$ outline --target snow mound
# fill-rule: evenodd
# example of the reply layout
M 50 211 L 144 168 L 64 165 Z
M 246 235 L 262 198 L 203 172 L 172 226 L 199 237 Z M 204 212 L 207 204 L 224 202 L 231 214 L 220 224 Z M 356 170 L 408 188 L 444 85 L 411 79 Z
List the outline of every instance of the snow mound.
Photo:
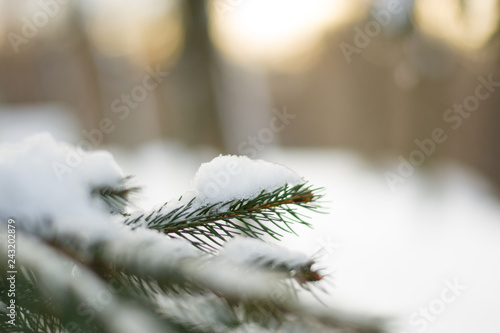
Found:
M 195 197 L 197 202 L 202 205 L 235 200 L 249 199 L 255 197 L 262 191 L 271 192 L 287 184 L 292 186 L 304 183 L 304 179 L 287 167 L 277 164 L 260 160 L 252 160 L 245 156 L 221 155 L 208 162 L 201 165 L 191 183 L 188 197 L 192 198 Z
M 109 215 L 100 202 L 91 197 L 92 188 L 104 186 L 117 186 L 123 177 L 122 172 L 115 162 L 111 154 L 102 151 L 87 153 L 70 145 L 56 142 L 50 134 L 42 133 L 27 138 L 20 143 L 0 145 L 0 219 L 3 223 L 9 218 L 13 218 L 16 222 L 16 226 L 44 236 L 51 237 L 58 233 L 79 235 L 83 237 L 90 237 L 94 234 L 100 234 L 115 225 L 109 223 Z

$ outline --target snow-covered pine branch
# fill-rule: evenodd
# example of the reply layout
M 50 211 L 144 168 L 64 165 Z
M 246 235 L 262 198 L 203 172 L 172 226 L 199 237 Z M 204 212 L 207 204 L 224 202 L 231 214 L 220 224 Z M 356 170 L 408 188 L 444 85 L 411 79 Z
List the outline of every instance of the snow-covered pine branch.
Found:
M 352 332 L 363 332 L 367 326 L 360 320 L 343 321 L 342 316 L 332 322 L 307 310 L 293 295 L 291 284 L 306 289 L 324 279 L 311 258 L 264 242 L 266 236 L 277 238 L 284 232 L 292 232 L 295 223 L 310 225 L 298 209 L 317 210 L 320 194 L 300 177 L 286 167 L 262 161 L 253 161 L 245 157 L 223 156 L 201 166 L 186 195 L 150 212 L 128 212 L 129 194 L 139 189 L 129 185 L 130 177 L 125 177 L 108 152 L 84 152 L 66 144 L 57 142 L 47 133 L 26 139 L 22 144 L 0 144 L 0 286 L 7 284 L 7 250 L 6 223 L 10 218 L 15 224 L 19 252 L 16 262 L 19 282 L 18 325 L 10 328 L 6 309 L 9 299 L 5 288 L 0 288 L 0 327 L 2 331 L 50 332 L 81 329 L 87 332 L 134 332 L 139 325 L 142 332 L 211 332 L 216 325 L 229 331 L 255 324 L 263 329 L 284 328 L 311 322 L 316 327 L 350 327 Z M 161 312 L 165 305 L 194 302 L 195 298 L 210 309 L 219 309 L 202 318 L 177 315 L 173 312 Z M 358 323 L 363 330 L 355 328 Z
M 314 211 L 318 209 L 317 201 L 321 196 L 316 189 L 312 189 L 304 183 L 296 185 L 285 184 L 274 189 L 261 189 L 257 186 L 253 196 L 246 198 L 236 197 L 227 201 L 211 202 L 201 201 L 196 197 L 185 196 L 172 204 L 168 203 L 153 212 L 136 214 L 126 220 L 125 224 L 133 226 L 144 226 L 148 228 L 158 230 L 172 237 L 181 237 L 191 241 L 194 245 L 207 252 L 213 252 L 228 239 L 236 235 L 244 235 L 248 237 L 259 239 L 266 235 L 278 240 L 285 233 L 294 233 L 292 226 L 296 224 L 310 225 L 304 216 L 296 211 L 296 206 Z

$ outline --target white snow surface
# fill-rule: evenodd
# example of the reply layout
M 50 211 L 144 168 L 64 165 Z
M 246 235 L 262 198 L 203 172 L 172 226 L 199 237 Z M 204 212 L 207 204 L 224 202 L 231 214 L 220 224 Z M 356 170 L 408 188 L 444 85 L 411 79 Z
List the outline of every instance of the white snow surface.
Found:
M 500 261 L 500 201 L 492 192 L 487 180 L 472 170 L 453 161 L 441 163 L 427 169 L 419 168 L 392 192 L 383 175 L 392 168 L 377 167 L 353 152 L 328 149 L 306 150 L 281 150 L 267 148 L 262 158 L 287 165 L 316 186 L 325 187 L 324 205 L 330 214 L 322 215 L 306 212 L 312 219 L 313 229 L 300 226 L 293 227 L 300 236 L 288 235 L 281 244 L 291 249 L 309 254 L 321 254 L 318 266 L 331 272 L 334 286 L 327 286 L 329 294 L 321 297 L 323 301 L 346 310 L 389 316 L 393 333 L 441 333 L 500 332 L 500 322 L 497 315 L 500 311 L 500 266 L 495 264 Z M 158 205 L 165 201 L 165 193 L 154 184 L 164 184 L 169 193 L 180 193 L 192 177 L 189 171 L 197 167 L 196 152 L 179 154 L 177 150 L 155 144 L 141 148 L 141 158 L 149 162 L 138 165 L 134 154 L 122 155 L 120 164 L 141 179 L 147 179 L 144 195 L 151 199 L 150 205 Z M 439 301 L 442 293 L 456 280 L 467 289 L 441 309 Z M 419 310 L 434 305 L 437 315 L 431 314 L 432 321 L 427 321 L 425 328 Z M 175 171 L 175 178 L 168 173 L 152 171 L 166 169 Z M 454 295 L 445 291 L 446 296 Z
M 282 165 L 260 160 L 253 160 L 245 156 L 221 155 L 208 162 L 201 165 L 191 183 L 187 196 L 188 198 L 196 197 L 196 202 L 201 205 L 222 202 L 226 202 L 232 200 L 249 199 L 255 197 L 262 191 L 271 192 L 285 185 L 297 185 L 305 182 L 300 176 L 290 169 Z
M 33 233 L 50 237 L 57 233 L 63 234 L 68 233 L 88 237 L 97 236 L 114 228 L 113 224 L 109 223 L 109 214 L 101 203 L 91 197 L 91 189 L 96 186 L 116 186 L 122 177 L 122 172 L 115 162 L 110 153 L 102 151 L 88 153 L 78 150 L 67 144 L 57 142 L 47 132 L 26 138 L 23 142 L 0 145 L 0 220 L 5 221 L 9 218 L 16 220 L 17 225 L 28 230 Z

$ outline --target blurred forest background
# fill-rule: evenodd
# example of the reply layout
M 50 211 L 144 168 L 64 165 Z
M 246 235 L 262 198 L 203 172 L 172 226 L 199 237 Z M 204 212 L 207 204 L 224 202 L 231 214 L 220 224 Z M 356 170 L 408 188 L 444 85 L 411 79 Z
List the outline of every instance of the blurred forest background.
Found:
M 500 157 L 498 145 L 500 138 L 500 92 L 493 93 L 453 131 L 443 119 L 444 112 L 474 93 L 480 76 L 500 82 L 500 21 L 498 0 L 213 0 L 154 0 L 132 1 L 104 0 L 40 0 L 34 1 L 0 0 L 0 130 L 1 140 L 10 140 L 12 124 L 29 119 L 45 119 L 45 114 L 50 114 L 82 139 L 84 131 L 91 132 L 102 127 L 102 119 L 109 118 L 114 128 L 103 134 L 102 143 L 135 146 L 154 140 L 164 139 L 179 141 L 191 146 L 208 145 L 227 153 L 241 153 L 241 144 L 269 125 L 275 110 L 296 116 L 266 144 L 307 147 L 332 147 L 358 150 L 375 162 L 400 154 L 406 158 L 416 147 L 414 140 L 428 139 L 435 128 L 446 128 L 447 139 L 426 162 L 441 158 L 452 158 L 474 167 L 492 179 L 500 187 Z M 346 53 L 346 44 L 357 49 Z M 156 81 L 147 76 L 157 72 Z

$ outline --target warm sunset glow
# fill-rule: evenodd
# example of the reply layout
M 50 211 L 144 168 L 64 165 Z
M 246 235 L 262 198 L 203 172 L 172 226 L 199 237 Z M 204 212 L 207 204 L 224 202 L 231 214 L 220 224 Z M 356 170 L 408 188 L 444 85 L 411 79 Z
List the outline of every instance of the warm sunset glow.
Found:
M 316 52 L 323 33 L 329 28 L 343 23 L 352 18 L 357 1 L 329 0 L 263 0 L 241 1 L 213 0 L 210 4 L 211 20 L 211 33 L 216 45 L 230 58 L 239 62 L 255 62 L 275 65 L 290 58 L 300 56 L 304 61 Z
M 150 0 L 144 1 L 130 1 L 125 4 L 121 1 L 115 0 L 95 1 L 88 7 L 88 30 L 90 38 L 97 49 L 103 54 L 110 57 L 125 56 L 139 63 L 143 62 L 156 64 L 164 61 L 170 57 L 179 50 L 182 40 L 182 27 L 180 11 L 177 1 Z
M 478 48 L 482 47 L 495 31 L 498 18 L 498 6 L 495 0 L 475 0 L 466 2 L 467 8 L 462 14 L 458 0 L 443 0 L 439 1 L 431 0 L 422 0 L 416 2 L 416 17 L 421 29 L 432 35 L 451 41 L 456 45 L 463 48 Z

